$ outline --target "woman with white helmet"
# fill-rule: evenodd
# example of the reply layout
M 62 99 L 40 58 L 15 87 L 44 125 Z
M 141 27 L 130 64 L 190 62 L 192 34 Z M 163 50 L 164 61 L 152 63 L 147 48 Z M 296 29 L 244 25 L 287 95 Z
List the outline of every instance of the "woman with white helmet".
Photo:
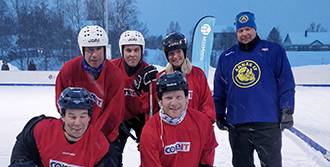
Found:
M 128 136 L 135 138 L 136 142 L 139 142 L 141 132 L 143 127 L 145 123 L 145 118 L 149 110 L 149 101 L 148 97 L 149 85 L 152 80 L 156 78 L 157 71 L 155 67 L 147 64 L 143 59 L 143 55 L 145 46 L 145 41 L 143 36 L 140 32 L 133 30 L 128 30 L 121 34 L 119 42 L 119 46 L 121 57 L 113 60 L 112 61 L 115 65 L 121 69 L 125 78 L 126 78 L 124 90 L 125 94 L 125 116 L 124 120 L 121 125 L 119 132 L 119 140 L 121 144 L 120 149 L 121 153 L 119 158 L 122 163 L 122 155 Z M 141 87 L 140 91 L 136 91 L 134 84 L 134 80 L 139 78 L 139 82 L 135 84 L 137 84 Z M 130 129 L 132 129 L 135 131 L 136 137 L 133 137 L 130 133 Z M 145 74 L 147 75 L 143 76 L 140 74 Z M 156 107 L 156 103 L 152 106 Z M 155 92 L 154 96 L 157 94 Z
M 95 104 L 93 108 L 93 114 L 91 124 L 97 127 L 105 133 L 111 145 L 115 145 L 117 141 L 119 127 L 124 117 L 124 97 L 122 91 L 124 88 L 124 79 L 121 71 L 116 66 L 106 59 L 106 51 L 108 43 L 108 35 L 102 27 L 95 25 L 90 25 L 82 28 L 78 36 L 78 42 L 81 53 L 81 56 L 78 56 L 70 60 L 64 64 L 59 73 L 56 80 L 56 101 L 60 98 L 60 93 L 67 87 L 73 86 L 82 87 L 91 92 Z M 114 147 L 110 147 L 110 152 L 113 152 Z

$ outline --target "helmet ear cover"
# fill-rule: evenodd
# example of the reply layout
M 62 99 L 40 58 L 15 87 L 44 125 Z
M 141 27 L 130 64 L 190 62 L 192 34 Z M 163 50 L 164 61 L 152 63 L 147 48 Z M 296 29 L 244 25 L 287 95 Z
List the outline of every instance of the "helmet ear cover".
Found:
M 185 78 L 181 72 L 175 71 L 172 73 L 164 74 L 160 76 L 161 77 L 157 80 L 156 87 L 157 95 L 159 99 L 162 99 L 162 96 L 164 92 L 166 92 L 178 90 L 183 90 L 186 97 L 188 96 L 188 84 Z

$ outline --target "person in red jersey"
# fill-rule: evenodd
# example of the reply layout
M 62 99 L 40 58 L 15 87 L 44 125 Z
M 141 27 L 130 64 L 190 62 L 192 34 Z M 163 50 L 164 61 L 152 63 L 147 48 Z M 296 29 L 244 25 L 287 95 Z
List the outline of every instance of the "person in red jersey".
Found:
M 93 100 L 91 94 L 86 89 L 77 87 L 68 87 L 60 95 L 58 102 L 61 118 L 59 119 L 42 115 L 31 119 L 25 126 L 22 132 L 18 136 L 11 155 L 11 162 L 10 167 L 24 167 L 47 166 L 83 166 L 87 167 L 102 166 L 109 166 L 110 164 L 108 156 L 109 144 L 104 134 L 89 123 L 93 112 Z
M 127 30 L 121 34 L 119 42 L 119 46 L 121 57 L 113 60 L 111 62 L 121 69 L 125 78 L 125 86 L 123 90 L 125 95 L 125 117 L 120 127 L 119 132 L 120 149 L 121 153 L 119 158 L 120 162 L 120 166 L 122 166 L 122 154 L 129 135 L 138 143 L 140 139 L 140 135 L 143 127 L 145 123 L 145 118 L 148 114 L 150 109 L 149 98 L 149 85 L 151 81 L 155 79 L 158 72 L 155 67 L 149 65 L 143 60 L 143 56 L 145 45 L 145 41 L 143 36 L 140 32 L 133 30 Z M 141 91 L 137 92 L 134 86 L 134 79 L 141 78 Z M 135 132 L 136 137 L 131 135 L 130 131 L 132 128 Z M 156 107 L 157 103 L 155 103 L 152 105 Z M 145 77 L 141 75 L 145 73 Z M 142 91 L 143 88 L 146 91 Z M 153 95 L 156 96 L 156 93 Z
M 111 151 L 115 158 L 115 156 L 118 152 L 116 147 L 119 127 L 124 118 L 124 94 L 123 90 L 124 86 L 124 79 L 121 70 L 112 63 L 106 59 L 106 50 L 108 43 L 108 35 L 102 27 L 95 25 L 83 27 L 79 33 L 78 38 L 78 43 L 81 51 L 81 55 L 70 60 L 64 64 L 59 73 L 56 80 L 56 100 L 58 100 L 60 94 L 65 88 L 75 86 L 84 88 L 91 92 L 95 106 L 93 109 L 93 114 L 91 124 L 102 130 L 106 134 L 111 146 Z
M 165 68 L 166 69 L 159 74 L 166 73 L 170 73 L 174 71 L 179 71 L 183 73 L 186 78 L 188 82 L 189 88 L 189 96 L 188 94 L 189 102 L 188 107 L 199 111 L 207 115 L 213 124 L 216 118 L 215 107 L 213 101 L 212 95 L 208 84 L 207 79 L 203 71 L 198 67 L 192 65 L 187 57 L 187 45 L 188 47 L 187 41 L 184 35 L 178 32 L 174 32 L 169 34 L 164 38 L 163 43 L 163 49 L 167 59 L 168 63 Z
M 193 109 L 188 107 L 188 84 L 181 72 L 175 71 L 176 72 L 161 75 L 157 82 L 156 86 L 158 98 L 159 99 L 160 111 L 147 122 L 142 131 L 140 144 L 141 162 L 141 167 L 172 167 L 176 166 L 207 167 L 213 166 L 215 153 L 215 149 L 217 144 L 212 124 L 206 115 Z

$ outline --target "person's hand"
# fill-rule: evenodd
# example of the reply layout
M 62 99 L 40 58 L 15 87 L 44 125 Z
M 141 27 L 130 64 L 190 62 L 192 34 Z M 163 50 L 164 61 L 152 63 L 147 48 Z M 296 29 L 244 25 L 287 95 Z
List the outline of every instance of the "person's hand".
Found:
M 229 128 L 228 129 L 229 126 L 225 116 L 217 116 L 216 124 L 219 129 L 222 130 L 228 130 Z
M 137 94 L 140 95 L 142 91 L 147 92 L 149 91 L 149 85 L 152 81 L 156 81 L 156 77 L 158 72 L 155 66 L 150 65 L 146 67 L 139 73 L 134 81 L 134 85 L 133 86 Z
M 293 117 L 292 112 L 289 111 L 291 110 L 284 109 L 283 111 L 282 109 L 281 115 L 280 126 L 281 130 L 287 129 L 292 127 L 294 123 L 293 121 Z

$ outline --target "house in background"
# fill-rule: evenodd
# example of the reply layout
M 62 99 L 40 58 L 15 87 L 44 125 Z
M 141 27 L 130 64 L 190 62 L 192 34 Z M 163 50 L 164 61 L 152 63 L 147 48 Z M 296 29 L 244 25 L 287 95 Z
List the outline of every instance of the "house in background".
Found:
M 310 32 L 306 31 L 303 33 L 291 33 L 287 34 L 283 42 L 283 44 L 284 48 L 288 51 L 330 51 L 330 33 L 328 32 Z

